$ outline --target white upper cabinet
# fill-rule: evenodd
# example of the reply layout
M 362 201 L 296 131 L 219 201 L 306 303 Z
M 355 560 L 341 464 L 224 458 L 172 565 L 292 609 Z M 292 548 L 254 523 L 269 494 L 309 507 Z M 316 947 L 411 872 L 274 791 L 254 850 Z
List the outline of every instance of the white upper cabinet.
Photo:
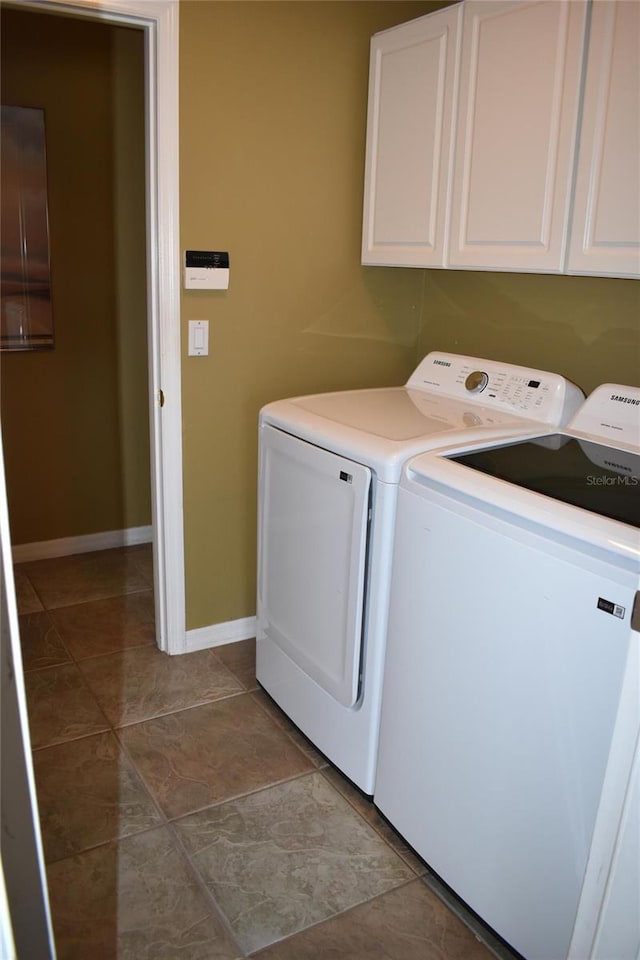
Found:
M 455 98 L 456 72 L 462 5 L 458 4 L 375 35 L 371 42 L 362 260 L 364 264 L 407 266 L 443 266 L 445 262 L 448 193 Z
M 378 34 L 372 38 L 367 138 L 362 259 L 364 264 L 640 277 L 640 0 L 468 0 Z
M 587 63 L 573 215 L 568 263 L 568 272 L 618 276 L 640 276 L 640 3 L 635 0 L 596 0 L 593 6 Z
M 449 266 L 473 269 L 561 272 L 564 266 L 575 147 L 586 20 L 586 4 L 580 0 L 510 0 L 469 0 L 465 5 L 451 221 Z

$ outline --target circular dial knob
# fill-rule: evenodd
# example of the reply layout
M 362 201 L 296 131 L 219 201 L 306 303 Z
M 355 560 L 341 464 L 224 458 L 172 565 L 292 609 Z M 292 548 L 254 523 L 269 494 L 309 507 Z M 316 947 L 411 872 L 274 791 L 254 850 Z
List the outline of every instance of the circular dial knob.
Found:
M 468 391 L 474 393 L 480 393 L 487 385 L 489 379 L 487 373 L 480 371 L 474 371 L 468 375 L 465 381 L 465 386 Z

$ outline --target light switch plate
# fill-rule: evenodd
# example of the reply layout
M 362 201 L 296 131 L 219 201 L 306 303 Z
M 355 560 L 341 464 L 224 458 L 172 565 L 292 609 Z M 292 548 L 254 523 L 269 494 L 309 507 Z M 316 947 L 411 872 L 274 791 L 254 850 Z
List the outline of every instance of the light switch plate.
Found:
M 196 320 L 194 321 L 189 321 L 188 332 L 188 356 L 208 356 L 209 326 L 208 321 Z

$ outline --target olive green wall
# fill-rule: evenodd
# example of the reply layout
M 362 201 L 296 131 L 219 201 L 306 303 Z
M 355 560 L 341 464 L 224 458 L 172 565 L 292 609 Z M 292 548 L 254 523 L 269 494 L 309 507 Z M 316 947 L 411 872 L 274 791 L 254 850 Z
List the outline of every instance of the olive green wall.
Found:
M 228 292 L 182 292 L 182 331 L 186 334 L 188 319 L 210 321 L 210 356 L 183 359 L 185 530 L 188 626 L 192 628 L 252 615 L 255 611 L 255 543 L 257 417 L 260 406 L 270 400 L 305 392 L 401 383 L 427 350 L 439 348 L 561 371 L 588 391 L 606 379 L 637 384 L 640 370 L 639 285 L 634 281 L 432 270 L 428 271 L 360 267 L 360 246 L 369 36 L 376 31 L 444 5 L 370 2 L 237 3 L 182 0 L 180 7 L 181 248 L 230 250 L 231 278 Z
M 640 386 L 640 283 L 634 280 L 500 273 L 431 270 L 424 272 L 420 353 L 441 349 L 532 366 L 561 373 L 574 381 L 588 394 L 604 381 Z
M 453 271 L 362 268 L 359 263 L 369 38 L 371 33 L 443 5 L 438 2 L 211 2 L 183 0 L 180 5 L 180 60 L 181 248 L 229 249 L 232 278 L 228 292 L 182 292 L 185 533 L 188 627 L 194 628 L 254 614 L 257 414 L 263 402 L 296 393 L 401 383 L 428 349 L 445 349 L 561 371 L 588 391 L 605 380 L 640 382 L 640 284 L 630 281 Z M 146 358 L 134 360 L 144 352 L 144 301 L 141 203 L 142 149 L 130 147 L 142 96 L 140 33 L 37 14 L 38 23 L 18 31 L 15 19 L 31 15 L 3 10 L 3 99 L 20 78 L 19 102 L 47 107 L 56 345 L 54 352 L 2 356 L 2 414 L 15 543 L 149 523 Z M 186 333 L 189 319 L 210 320 L 210 356 L 187 358 Z M 24 44 L 40 43 L 35 71 Z M 116 287 L 106 283 L 101 263 L 107 263 Z M 82 110 L 81 122 L 72 121 L 71 103 Z
M 259 408 L 267 401 L 299 393 L 403 382 L 415 363 L 422 279 L 420 272 L 363 270 L 359 264 L 368 70 L 369 38 L 374 32 L 432 9 L 435 4 L 395 2 L 180 2 L 180 106 L 181 248 L 229 250 L 231 266 L 228 292 L 182 291 L 182 328 L 184 341 L 189 319 L 210 321 L 210 356 L 183 359 L 183 384 L 185 540 L 188 626 L 193 628 L 255 614 L 257 420 Z
M 13 543 L 25 543 L 150 524 L 150 506 L 145 293 L 143 33 L 84 21 L 3 9 L 2 14 L 2 103 L 44 108 L 46 124 L 52 291 L 56 347 L 52 350 L 1 355 L 2 423 Z

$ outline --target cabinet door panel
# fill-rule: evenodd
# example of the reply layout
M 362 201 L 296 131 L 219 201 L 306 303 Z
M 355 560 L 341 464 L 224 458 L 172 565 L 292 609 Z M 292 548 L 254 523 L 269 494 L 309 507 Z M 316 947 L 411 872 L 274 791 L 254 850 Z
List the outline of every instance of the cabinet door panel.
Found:
M 442 266 L 444 262 L 446 218 L 456 71 L 456 60 L 461 12 L 459 4 L 372 37 L 367 138 L 362 259 L 363 264 L 418 266 Z
M 563 267 L 575 141 L 586 7 L 582 1 L 493 2 L 489 0 L 468 0 L 464 15 L 460 97 L 457 129 L 449 265 L 483 269 L 559 272 Z
M 578 158 L 574 211 L 568 265 L 568 272 L 620 276 L 640 276 L 640 4 L 635 2 L 598 1 L 593 9 L 587 64 L 582 125 Z

